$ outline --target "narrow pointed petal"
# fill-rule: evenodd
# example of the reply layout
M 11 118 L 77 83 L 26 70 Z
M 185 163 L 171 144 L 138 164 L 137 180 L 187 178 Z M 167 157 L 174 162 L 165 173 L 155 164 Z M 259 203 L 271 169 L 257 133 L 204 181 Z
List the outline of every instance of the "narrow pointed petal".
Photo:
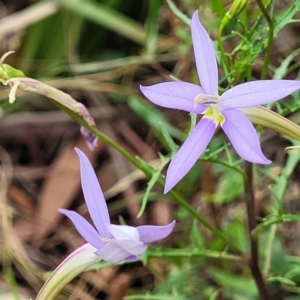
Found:
M 193 15 L 192 19 L 191 28 L 193 44 L 194 51 L 197 69 L 201 85 L 203 88 L 206 94 L 213 95 L 218 95 L 218 70 L 216 58 L 215 53 L 212 42 L 208 34 L 200 22 L 198 15 L 198 10 Z
M 94 223 L 96 228 L 101 236 L 109 237 L 111 236 L 108 230 L 104 224 L 110 224 L 110 220 L 107 207 L 106 202 L 99 184 L 98 180 L 94 171 L 89 161 L 83 152 L 75 147 L 75 150 L 78 155 L 80 160 L 81 180 L 82 187 L 87 207 L 88 207 L 89 213 Z
M 138 229 L 135 227 L 124 225 L 118 225 L 108 224 L 107 227 L 113 237 L 114 238 L 118 240 L 124 240 L 124 239 L 128 240 L 132 239 L 133 240 L 140 241 L 140 235 Z
M 157 105 L 168 108 L 183 110 L 188 112 L 201 113 L 206 109 L 203 105 L 199 105 L 195 106 L 194 98 L 197 96 L 204 93 L 204 90 L 199 86 L 191 83 L 183 82 L 164 82 L 166 83 L 161 83 L 150 86 L 140 86 L 141 92 L 152 102 Z
M 77 249 L 68 256 L 51 274 L 39 292 L 35 300 L 51 300 L 55 299 L 62 289 L 78 275 L 91 266 L 102 259 L 102 258 L 94 254 L 97 249 L 88 243 Z
M 96 248 L 99 249 L 103 246 L 102 241 L 101 243 L 101 238 L 98 233 L 92 225 L 85 220 L 82 216 L 77 213 L 76 212 L 64 209 L 58 209 L 59 212 L 65 215 L 70 219 L 81 236 L 89 243 Z
M 269 164 L 272 162 L 266 158 L 262 152 L 260 145 L 259 139 L 255 129 L 251 122 L 239 110 L 233 109 L 228 109 L 222 112 L 225 118 L 225 122 L 221 125 L 224 131 L 228 137 L 232 145 L 238 154 L 244 159 L 248 161 L 254 163 L 265 164 Z
M 254 81 L 241 84 L 234 87 L 227 91 L 222 95 L 221 108 L 222 110 L 230 108 L 241 108 L 262 105 L 282 99 L 291 94 L 296 90 L 300 89 L 300 81 L 296 80 L 261 80 L 259 81 Z
M 147 244 L 163 239 L 169 235 L 172 231 L 176 223 L 174 219 L 174 221 L 167 225 L 163 226 L 158 226 L 148 225 L 136 227 L 139 232 L 140 234 L 140 241 L 144 243 L 145 244 Z
M 117 263 L 123 261 L 128 258 L 142 254 L 147 248 L 148 247 L 141 242 L 132 240 L 112 240 L 108 242 L 100 249 L 100 250 L 96 252 L 96 254 L 103 258 L 105 261 L 113 263 Z
M 291 138 L 296 139 L 300 141 L 300 126 L 291 121 L 275 112 L 268 109 L 262 106 L 257 106 L 255 107 L 244 108 L 238 109 L 241 111 L 249 118 L 251 122 L 255 124 L 264 126 L 265 127 L 270 128 L 278 132 Z
M 189 171 L 193 166 L 204 151 L 209 143 L 215 131 L 217 126 L 213 119 L 203 117 L 195 127 L 184 143 L 173 158 L 171 162 L 167 171 L 166 178 L 165 188 L 164 192 L 166 193 L 176 185 Z

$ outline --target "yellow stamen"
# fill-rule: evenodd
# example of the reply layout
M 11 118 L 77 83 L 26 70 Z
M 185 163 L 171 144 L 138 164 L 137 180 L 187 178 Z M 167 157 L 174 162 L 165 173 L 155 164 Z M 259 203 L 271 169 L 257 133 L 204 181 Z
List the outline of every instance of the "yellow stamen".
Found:
M 206 117 L 214 120 L 217 125 L 221 124 L 221 125 L 225 122 L 225 118 L 223 114 L 217 109 L 213 107 L 209 107 L 204 113 L 204 117 Z

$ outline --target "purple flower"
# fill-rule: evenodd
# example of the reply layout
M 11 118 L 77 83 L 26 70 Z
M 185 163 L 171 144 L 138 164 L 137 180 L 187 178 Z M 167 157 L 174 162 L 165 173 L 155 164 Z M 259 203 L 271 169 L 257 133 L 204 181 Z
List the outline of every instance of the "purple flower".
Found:
M 170 82 L 162 83 L 147 87 L 140 86 L 142 93 L 151 101 L 156 104 L 164 107 L 183 110 L 192 113 L 203 114 L 202 118 L 188 137 L 171 162 L 166 175 L 165 193 L 171 189 L 185 176 L 205 150 L 211 139 L 218 125 L 222 127 L 236 151 L 243 159 L 254 163 L 265 164 L 271 163 L 263 154 L 260 145 L 258 136 L 254 127 L 245 115 L 239 109 L 266 104 L 283 98 L 300 88 L 300 81 L 292 80 L 268 80 L 254 81 L 241 84 L 230 89 L 221 95 L 218 95 L 218 69 L 213 46 L 208 34 L 198 19 L 198 10 L 193 14 L 191 28 L 196 64 L 201 86 L 186 82 Z
M 125 260 L 135 260 L 137 256 L 143 253 L 147 248 L 146 244 L 162 239 L 169 235 L 175 225 L 175 221 L 165 226 L 143 226 L 135 227 L 123 225 L 114 225 L 110 224 L 110 220 L 106 202 L 94 171 L 89 161 L 82 151 L 75 149 L 80 159 L 81 175 L 81 180 L 83 192 L 90 215 L 96 229 L 80 215 L 76 212 L 64 209 L 59 209 L 59 211 L 67 216 L 73 223 L 77 230 L 87 242 L 98 250 L 94 253 L 109 262 L 116 263 Z

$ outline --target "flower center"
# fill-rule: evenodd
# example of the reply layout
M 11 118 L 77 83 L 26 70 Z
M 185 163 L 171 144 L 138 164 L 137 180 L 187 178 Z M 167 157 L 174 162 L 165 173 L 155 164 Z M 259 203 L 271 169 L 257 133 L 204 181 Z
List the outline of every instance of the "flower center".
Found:
M 219 106 L 212 106 L 208 108 L 207 109 L 204 113 L 204 117 L 206 117 L 212 119 L 213 119 L 216 124 L 217 125 L 221 124 L 221 125 L 225 122 L 225 118 L 221 112 L 220 111 L 218 107 Z
M 219 105 L 221 101 L 221 97 L 218 95 L 212 95 L 198 94 L 194 99 L 195 106 L 199 105 L 200 104 L 208 106 L 208 107 L 204 112 L 204 117 L 206 117 L 214 120 L 216 124 L 216 125 L 223 124 L 225 120 L 225 118 L 221 112 L 219 106 Z

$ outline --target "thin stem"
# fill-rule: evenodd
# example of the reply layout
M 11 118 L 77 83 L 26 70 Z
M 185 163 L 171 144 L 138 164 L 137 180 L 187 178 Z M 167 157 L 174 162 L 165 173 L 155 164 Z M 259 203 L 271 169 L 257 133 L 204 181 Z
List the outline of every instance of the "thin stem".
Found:
M 255 229 L 257 225 L 255 213 L 255 203 L 253 187 L 253 172 L 252 167 L 253 167 L 252 163 L 245 162 L 244 169 L 245 167 L 245 190 L 246 206 L 248 226 L 248 230 L 250 249 L 250 255 L 248 263 L 253 277 L 255 281 L 258 288 L 261 300 L 271 300 L 271 297 L 264 280 L 261 271 L 259 267 L 258 246 L 258 242 L 257 237 L 252 234 Z
M 274 26 L 271 18 L 269 14 L 261 0 L 256 0 L 257 4 L 259 7 L 267 22 L 269 27 L 268 42 L 265 54 L 265 56 L 263 68 L 261 76 L 261 79 L 265 79 L 267 75 L 267 72 L 269 64 L 271 52 L 271 48 L 273 39 L 274 31 Z
M 220 252 L 212 250 L 206 250 L 195 248 L 180 249 L 164 248 L 149 248 L 146 254 L 147 259 L 155 257 L 164 257 L 162 258 L 171 257 L 182 257 L 186 258 L 197 257 L 205 257 L 215 259 L 225 260 L 229 261 L 244 262 L 244 258 L 240 256 L 235 255 L 224 252 Z
M 56 101 L 52 101 L 57 107 L 68 114 L 73 120 L 79 124 L 84 127 L 97 137 L 116 150 L 125 158 L 130 162 L 137 168 L 141 170 L 148 178 L 151 178 L 153 173 L 152 167 L 147 164 L 141 160 L 133 156 L 123 148 L 116 143 L 103 133 L 101 132 L 95 127 L 89 124 L 79 116 L 75 113 Z M 237 247 L 231 239 L 225 234 L 221 231 L 216 228 L 211 224 L 203 217 L 182 197 L 174 191 L 170 191 L 169 193 L 176 203 L 188 211 L 196 220 L 213 233 L 218 237 L 222 239 L 231 249 L 236 251 L 239 254 L 243 254 L 243 251 Z M 157 184 L 163 187 L 164 185 L 164 181 L 162 175 L 157 181 Z
M 229 20 L 228 16 L 225 14 L 224 18 L 222 20 L 220 25 L 218 29 L 218 47 L 220 52 L 221 58 L 221 64 L 223 61 L 223 68 L 228 79 L 228 82 L 231 83 L 231 76 L 227 75 L 229 74 L 229 65 L 224 48 L 222 38 L 223 30 L 228 22 Z
M 272 255 L 273 245 L 275 238 L 277 227 L 277 225 L 273 224 L 275 225 L 270 226 L 270 229 L 267 242 L 265 253 L 265 260 L 263 269 L 263 273 L 266 277 L 268 275 L 270 267 Z

